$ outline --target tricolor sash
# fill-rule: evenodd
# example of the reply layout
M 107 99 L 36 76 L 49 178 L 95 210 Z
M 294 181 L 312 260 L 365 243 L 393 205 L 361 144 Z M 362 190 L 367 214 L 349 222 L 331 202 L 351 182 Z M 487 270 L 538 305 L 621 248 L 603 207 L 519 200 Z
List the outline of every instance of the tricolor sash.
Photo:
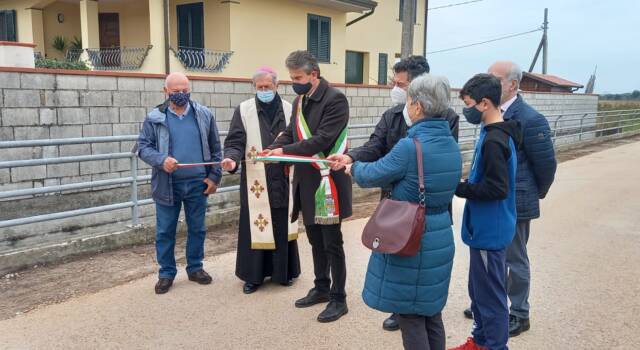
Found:
M 255 99 L 253 98 L 241 103 L 240 108 L 241 119 L 246 133 L 246 139 L 244 170 L 246 174 L 249 217 L 251 230 L 251 249 L 272 250 L 276 249 L 273 229 L 266 175 L 265 164 L 254 160 L 262 149 L 262 139 L 260 131 L 260 126 Z M 298 223 L 289 221 L 288 241 L 298 239 Z M 286 101 L 282 100 L 283 108 L 287 122 L 292 110 L 291 104 Z M 291 191 L 293 186 L 290 186 L 289 201 L 289 217 L 293 208 Z M 290 184 L 292 175 L 290 175 Z
M 334 181 L 331 175 L 331 170 L 327 162 L 313 162 L 310 164 L 320 171 L 321 181 L 318 188 L 315 193 L 315 212 L 314 223 L 322 225 L 330 225 L 340 223 L 340 216 L 339 195 Z M 313 136 L 310 131 L 303 113 L 302 102 L 302 97 L 299 97 L 296 114 L 296 132 L 300 140 L 307 140 Z M 330 155 L 337 154 L 344 154 L 347 150 L 347 128 L 345 127 L 340 133 L 338 138 L 331 149 L 329 155 L 322 152 L 317 153 L 314 157 L 323 159 Z

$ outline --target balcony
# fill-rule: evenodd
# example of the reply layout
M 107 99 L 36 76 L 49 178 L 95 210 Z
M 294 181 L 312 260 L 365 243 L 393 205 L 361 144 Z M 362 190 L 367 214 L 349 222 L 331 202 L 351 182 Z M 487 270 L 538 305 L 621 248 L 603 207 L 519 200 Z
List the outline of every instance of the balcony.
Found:
M 89 61 L 95 70 L 139 70 L 153 45 L 150 45 L 146 47 L 124 47 L 91 49 L 91 48 L 86 49 Z
M 215 73 L 220 72 L 224 69 L 229 62 L 233 52 L 229 51 L 219 51 L 200 48 L 180 47 L 176 50 L 172 47 L 171 50 L 186 69 L 192 71 Z

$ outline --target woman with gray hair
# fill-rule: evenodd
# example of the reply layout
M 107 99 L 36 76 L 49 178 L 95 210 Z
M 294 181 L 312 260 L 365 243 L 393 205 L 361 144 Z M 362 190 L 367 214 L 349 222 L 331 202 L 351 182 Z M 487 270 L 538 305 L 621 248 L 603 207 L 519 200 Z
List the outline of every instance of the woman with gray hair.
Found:
M 450 87 L 446 77 L 423 75 L 413 80 L 409 86 L 407 100 L 407 117 L 413 122 L 406 138 L 401 139 L 387 155 L 375 162 L 356 162 L 352 165 L 347 165 L 347 171 L 360 187 L 392 187 L 391 199 L 419 203 L 420 199 L 417 152 L 414 140 L 418 140 L 422 150 L 424 185 L 424 204 L 426 208 L 426 223 L 418 254 L 410 257 L 372 252 L 366 275 L 363 298 L 367 305 L 377 310 L 390 313 L 397 313 L 405 349 L 444 350 L 446 338 L 441 313 L 446 304 L 455 248 L 453 238 L 452 223 L 448 208 L 460 179 L 462 160 L 458 145 L 452 136 L 448 123 L 442 116 L 449 106 Z

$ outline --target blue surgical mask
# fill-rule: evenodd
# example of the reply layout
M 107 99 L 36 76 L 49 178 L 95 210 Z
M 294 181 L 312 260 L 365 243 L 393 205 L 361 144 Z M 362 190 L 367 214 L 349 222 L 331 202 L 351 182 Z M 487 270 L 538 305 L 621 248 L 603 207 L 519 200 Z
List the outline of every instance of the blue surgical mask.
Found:
M 177 106 L 179 107 L 183 107 L 184 106 L 189 102 L 190 98 L 190 93 L 188 92 L 175 92 L 170 94 L 169 95 L 169 100 Z
M 473 106 L 474 107 L 463 108 L 463 114 L 468 122 L 471 124 L 477 125 L 481 123 L 483 113 Z
M 275 92 L 272 90 L 269 90 L 265 91 L 257 91 L 257 97 L 261 102 L 265 103 L 269 103 L 273 101 L 275 97 Z

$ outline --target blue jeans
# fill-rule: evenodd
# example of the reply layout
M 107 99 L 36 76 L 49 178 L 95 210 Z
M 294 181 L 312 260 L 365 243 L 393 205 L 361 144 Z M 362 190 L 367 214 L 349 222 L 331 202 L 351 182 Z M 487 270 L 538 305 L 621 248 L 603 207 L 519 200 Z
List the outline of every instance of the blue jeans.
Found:
M 173 187 L 174 205 L 169 206 L 156 203 L 156 224 L 157 228 L 156 239 L 156 248 L 157 260 L 160 266 L 159 277 L 173 279 L 177 273 L 174 250 L 176 239 L 176 229 L 181 208 L 184 202 L 185 215 L 188 231 L 186 249 L 187 266 L 186 270 L 188 274 L 202 270 L 204 254 L 204 244 L 206 232 L 205 221 L 205 214 L 207 206 L 207 197 L 203 193 L 207 185 L 201 180 L 174 182 Z

